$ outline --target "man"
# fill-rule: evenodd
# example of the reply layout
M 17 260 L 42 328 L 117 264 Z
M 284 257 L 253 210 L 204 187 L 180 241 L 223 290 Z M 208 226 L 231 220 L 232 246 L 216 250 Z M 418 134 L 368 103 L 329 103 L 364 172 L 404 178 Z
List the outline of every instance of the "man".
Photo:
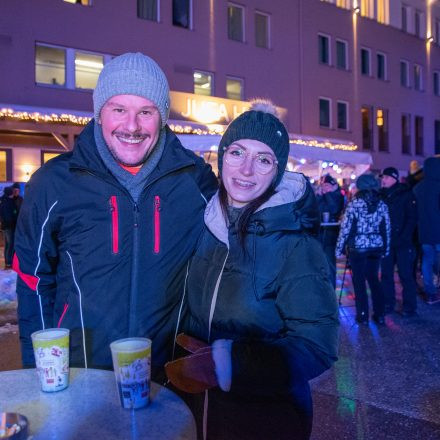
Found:
M 413 191 L 417 200 L 418 214 L 418 224 L 419 240 L 422 246 L 422 272 L 424 289 L 426 296 L 426 300 L 428 304 L 433 304 L 440 301 L 433 278 L 433 268 L 438 272 L 439 268 L 440 241 L 440 157 L 429 157 L 424 162 L 424 179 L 414 187 Z
M 389 167 L 384 169 L 381 175 L 382 196 L 389 209 L 391 228 L 390 254 L 383 258 L 381 264 L 381 282 L 385 300 L 385 313 L 392 313 L 395 308 L 395 294 L 394 267 L 397 266 L 400 281 L 402 285 L 402 316 L 409 317 L 416 315 L 417 303 L 417 288 L 413 270 L 414 261 L 416 254 L 413 241 L 417 220 L 416 201 L 409 187 L 399 182 L 399 174 L 397 168 Z
M 19 213 L 23 201 L 23 197 L 21 197 L 20 192 L 20 183 L 16 182 L 12 185 L 13 195 L 13 199 L 17 209 L 17 213 Z
M 344 208 L 344 199 L 337 181 L 329 173 L 321 178 L 321 184 L 317 194 L 318 205 L 323 223 L 320 234 L 320 239 L 330 267 L 331 278 L 334 288 L 336 285 L 336 261 L 335 252 L 336 244 L 339 233 L 339 227 L 337 224 Z M 326 225 L 325 223 L 333 223 L 333 225 Z
M 112 366 L 109 344 L 119 338 L 138 336 L 152 338 L 152 366 L 159 368 L 169 359 L 177 323 L 188 262 L 202 228 L 205 203 L 216 190 L 217 182 L 211 168 L 193 153 L 183 148 L 180 142 L 166 125 L 170 107 L 168 82 L 162 70 L 151 58 L 139 53 L 126 53 L 106 64 L 100 75 L 93 95 L 94 118 L 80 134 L 73 151 L 54 158 L 35 173 L 27 186 L 18 224 L 14 268 L 19 276 L 17 287 L 19 326 L 24 366 L 34 364 L 30 334 L 44 327 L 64 327 L 70 329 L 71 365 L 107 368 Z
M 4 187 L 4 193 L 0 200 L 0 212 L 1 228 L 3 232 L 4 242 L 4 256 L 5 262 L 4 269 L 6 270 L 11 269 L 12 261 L 14 250 L 14 238 L 18 213 L 13 197 L 13 187 Z

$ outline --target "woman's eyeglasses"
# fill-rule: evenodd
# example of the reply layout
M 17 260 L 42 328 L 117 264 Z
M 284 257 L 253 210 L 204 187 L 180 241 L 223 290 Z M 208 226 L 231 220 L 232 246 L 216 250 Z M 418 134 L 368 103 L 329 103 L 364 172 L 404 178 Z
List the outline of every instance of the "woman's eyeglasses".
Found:
M 227 147 L 223 147 L 224 152 L 224 158 L 228 165 L 234 167 L 238 167 L 242 165 L 250 154 L 238 145 L 233 144 Z M 261 174 L 267 174 L 271 172 L 278 163 L 278 161 L 269 153 L 258 153 L 250 157 L 254 160 L 255 167 L 255 171 Z

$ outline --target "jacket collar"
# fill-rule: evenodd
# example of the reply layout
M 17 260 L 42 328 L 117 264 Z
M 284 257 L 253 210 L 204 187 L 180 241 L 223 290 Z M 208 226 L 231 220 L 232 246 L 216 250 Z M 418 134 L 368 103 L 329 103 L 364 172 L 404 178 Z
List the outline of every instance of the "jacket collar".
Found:
M 255 221 L 259 223 L 263 226 L 265 231 L 284 230 L 300 230 L 310 228 L 309 222 L 313 223 L 312 219 L 317 212 L 317 207 L 315 198 L 310 187 L 307 183 L 306 179 L 303 174 L 288 172 L 286 171 L 281 182 L 278 186 L 274 195 L 262 205 L 258 209 L 251 217 L 251 221 Z M 215 237 L 229 247 L 228 232 L 228 226 L 220 205 L 219 197 L 217 192 L 210 201 L 205 210 L 204 218 L 206 226 Z M 309 199 L 311 196 L 314 200 L 314 203 L 303 203 L 305 198 Z

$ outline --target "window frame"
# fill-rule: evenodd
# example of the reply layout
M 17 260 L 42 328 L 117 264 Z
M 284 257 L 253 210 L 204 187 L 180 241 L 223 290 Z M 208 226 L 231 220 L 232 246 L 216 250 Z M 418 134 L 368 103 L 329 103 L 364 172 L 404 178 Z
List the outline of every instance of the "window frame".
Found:
M 332 129 L 333 126 L 332 121 L 332 99 L 327 97 L 321 96 L 319 96 L 319 102 L 318 100 L 319 106 L 319 127 L 322 129 Z M 328 115 L 329 125 L 322 125 L 321 122 L 321 101 L 327 101 L 328 103 Z
M 440 95 L 440 71 L 436 70 L 434 70 L 433 73 L 433 95 L 439 97 Z
M 330 66 L 332 65 L 331 48 L 331 37 L 330 35 L 319 32 L 318 33 L 318 61 L 320 65 L 325 65 Z M 321 47 L 320 43 L 321 39 L 322 38 L 327 40 L 327 48 L 328 62 L 322 61 L 321 56 Z
M 360 51 L 360 64 L 361 62 L 360 71 L 361 75 L 367 77 L 371 77 L 372 75 L 372 68 L 371 49 L 361 46 Z M 362 54 L 364 50 L 367 54 L 368 52 L 368 73 L 363 73 L 363 59 Z
M 6 180 L 3 182 L 10 182 L 12 181 L 13 169 L 13 149 L 11 148 L 0 148 L 0 152 L 1 151 L 6 153 Z
M 388 68 L 387 63 L 388 65 L 387 55 L 383 52 L 380 51 L 376 52 L 376 78 L 382 81 L 387 81 L 388 79 Z M 383 77 L 379 77 L 379 58 L 383 56 Z
M 137 4 L 136 2 L 137 8 L 137 18 L 141 20 L 145 20 L 153 22 L 159 23 L 161 18 L 160 12 L 161 6 L 161 0 L 155 0 L 156 2 L 156 19 L 144 18 L 139 16 L 139 2 L 143 0 L 137 0 Z
M 193 92 L 194 94 L 200 96 L 215 96 L 215 91 L 214 74 L 215 73 L 199 69 L 193 69 L 193 87 L 194 85 Z M 196 93 L 194 78 L 195 73 L 199 73 L 203 75 L 206 75 L 211 77 L 211 93 L 209 94 L 200 94 Z
M 401 134 L 401 154 L 408 155 L 412 155 L 412 132 L 411 128 L 412 128 L 411 114 L 407 113 L 401 113 L 401 126 L 400 130 Z M 404 133 L 403 124 L 406 118 L 406 123 L 407 133 Z
M 188 20 L 189 22 L 187 27 L 179 25 L 174 23 L 174 2 L 177 0 L 173 0 L 171 5 L 172 13 L 172 23 L 173 27 L 181 28 L 182 29 L 193 30 L 193 0 L 188 0 Z M 160 0 L 158 0 L 159 3 Z
M 229 41 L 233 41 L 243 43 L 247 42 L 246 41 L 246 26 L 245 13 L 246 9 L 245 6 L 232 2 L 228 2 L 227 5 L 227 36 Z M 239 9 L 242 11 L 241 30 L 242 34 L 242 38 L 240 39 L 235 39 L 230 37 L 230 30 L 229 9 L 230 7 Z
M 336 126 L 337 129 L 343 131 L 348 131 L 350 130 L 349 117 L 349 102 L 342 100 L 337 100 L 336 105 L 336 113 L 337 117 Z M 346 127 L 344 128 L 340 127 L 339 124 L 339 105 L 341 104 L 345 106 L 345 123 Z
M 414 128 L 415 150 L 415 155 L 420 156 L 424 156 L 424 120 L 423 116 L 415 115 L 414 118 Z M 421 122 L 421 130 L 419 130 L 420 126 L 419 128 L 418 122 Z
M 378 106 L 375 110 L 375 119 L 377 130 L 377 135 L 378 143 L 377 147 L 379 152 L 389 152 L 389 110 Z M 379 115 L 378 114 L 380 110 L 382 113 L 382 125 L 379 125 L 378 122 Z M 381 139 L 385 141 L 384 143 L 381 143 Z
M 408 24 L 409 8 L 407 4 L 402 3 L 401 6 L 401 14 L 400 27 L 402 31 L 407 33 L 408 31 Z
M 374 151 L 374 107 L 371 105 L 362 105 L 361 108 L 361 122 L 362 144 L 362 149 L 366 151 Z M 364 109 L 368 111 L 369 121 L 369 128 L 368 126 L 370 145 L 368 146 L 364 146 L 367 145 L 363 142 L 365 141 L 363 119 L 362 120 L 363 115 L 363 111 Z
M 400 79 L 400 84 L 402 87 L 409 88 L 411 87 L 410 76 L 410 65 L 409 61 L 402 59 L 400 59 L 399 69 Z M 404 84 L 402 84 L 402 65 L 405 65 L 406 69 L 405 67 L 406 83 Z
M 255 46 L 264 49 L 271 49 L 271 15 L 260 10 L 255 10 L 254 13 L 254 17 L 255 39 Z M 258 15 L 265 17 L 266 17 L 267 21 L 266 38 L 266 46 L 261 46 L 257 44 L 257 35 L 256 16 Z
M 34 84 L 39 87 L 47 87 L 56 89 L 82 91 L 92 91 L 94 88 L 84 88 L 76 87 L 76 78 L 75 55 L 77 52 L 85 54 L 95 55 L 103 57 L 103 67 L 114 57 L 112 55 L 101 53 L 70 47 L 66 47 L 43 43 L 36 41 L 34 45 Z M 37 82 L 35 67 L 36 65 L 36 47 L 39 46 L 57 49 L 65 50 L 65 63 L 64 67 L 65 79 L 64 85 L 53 84 Z
M 414 90 L 421 92 L 425 91 L 424 90 L 423 71 L 423 66 L 417 63 L 414 63 L 413 67 L 413 71 L 414 81 L 413 80 L 414 86 Z M 417 76 L 416 71 L 418 67 L 420 70 L 420 72 Z
M 239 100 L 242 101 L 243 101 L 245 96 L 244 91 L 244 78 L 237 77 L 232 75 L 226 75 L 226 98 L 229 99 L 233 99 L 237 100 L 234 98 L 229 98 L 227 94 L 227 82 L 228 80 L 239 81 L 241 84 L 241 96 Z
M 348 50 L 348 41 L 339 38 L 335 38 L 335 58 L 336 60 L 335 65 L 338 69 L 343 70 L 349 70 Z M 344 45 L 345 49 L 345 66 L 343 67 L 339 66 L 338 63 L 338 51 L 337 46 L 338 48 L 338 43 L 342 43 Z

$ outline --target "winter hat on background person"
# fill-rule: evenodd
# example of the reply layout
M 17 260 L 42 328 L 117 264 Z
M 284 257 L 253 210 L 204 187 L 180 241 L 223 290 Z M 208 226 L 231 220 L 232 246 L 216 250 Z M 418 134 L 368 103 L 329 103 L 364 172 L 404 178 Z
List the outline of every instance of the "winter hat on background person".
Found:
M 251 103 L 251 109 L 243 113 L 231 122 L 220 140 L 218 151 L 218 168 L 221 176 L 223 162 L 224 148 L 241 139 L 250 139 L 259 141 L 269 146 L 274 153 L 278 162 L 277 169 L 277 174 L 274 183 L 275 188 L 279 184 L 285 171 L 288 159 L 289 149 L 289 135 L 284 125 L 279 118 L 275 105 L 270 100 L 256 100 Z
M 169 88 L 168 82 L 164 73 L 157 63 L 149 57 L 139 52 L 137 53 L 126 53 L 115 58 L 105 65 L 99 76 L 96 87 L 93 92 L 94 114 L 95 121 L 99 121 L 100 113 L 102 108 L 108 99 L 116 95 L 134 95 L 146 98 L 155 104 L 160 114 L 162 127 L 164 127 L 168 119 L 170 107 Z
M 9 197 L 13 194 L 13 190 L 12 186 L 8 186 L 4 188 L 3 193 L 4 196 Z
M 338 185 L 338 183 L 330 174 L 326 174 L 323 179 L 323 183 L 328 183 L 332 185 Z
M 388 167 L 384 169 L 380 176 L 380 177 L 385 176 L 389 176 L 393 178 L 397 181 L 399 180 L 399 173 L 397 169 L 393 167 Z
M 356 186 L 359 191 L 364 190 L 379 190 L 380 186 L 378 181 L 374 175 L 369 173 L 367 174 L 363 174 L 357 178 L 356 182 Z

